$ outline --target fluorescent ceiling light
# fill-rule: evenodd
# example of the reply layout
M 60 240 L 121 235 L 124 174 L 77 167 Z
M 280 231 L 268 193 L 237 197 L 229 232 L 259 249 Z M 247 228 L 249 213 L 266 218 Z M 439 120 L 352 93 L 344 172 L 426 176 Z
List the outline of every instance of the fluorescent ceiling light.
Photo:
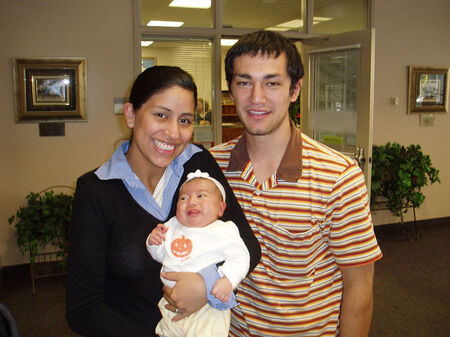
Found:
M 315 24 L 321 22 L 329 21 L 333 19 L 332 18 L 326 17 L 314 17 L 313 19 L 313 23 Z
M 141 45 L 142 47 L 146 47 L 152 44 L 153 44 L 154 41 L 141 41 Z
M 296 19 L 290 21 L 279 24 L 274 27 L 271 27 L 267 28 L 268 30 L 279 31 L 284 31 L 293 29 L 297 29 L 303 27 L 303 20 L 301 19 Z M 313 20 L 313 24 L 317 24 L 318 23 L 327 21 L 332 20 L 331 18 L 327 17 L 314 17 Z
M 151 26 L 166 27 L 179 27 L 183 25 L 184 23 L 185 22 L 171 21 L 164 21 L 152 20 L 147 23 L 147 26 Z
M 221 39 L 221 46 L 231 46 L 235 44 L 238 40 L 239 39 Z
M 276 27 L 286 28 L 290 29 L 295 28 L 299 28 L 303 26 L 303 20 L 299 19 L 295 19 L 281 24 L 276 25 Z
M 273 31 L 285 31 L 289 30 L 289 28 L 275 27 L 270 27 L 266 28 L 266 30 Z
M 173 0 L 169 5 L 169 7 L 175 7 L 190 8 L 194 8 L 207 9 L 211 7 L 211 0 Z

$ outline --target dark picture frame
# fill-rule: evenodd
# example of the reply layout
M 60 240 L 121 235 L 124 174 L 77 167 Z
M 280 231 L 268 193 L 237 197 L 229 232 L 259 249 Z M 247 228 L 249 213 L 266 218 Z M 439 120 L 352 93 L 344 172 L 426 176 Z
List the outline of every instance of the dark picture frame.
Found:
M 408 79 L 408 114 L 419 113 L 445 113 L 448 111 L 449 81 L 449 67 L 427 66 L 409 66 Z
M 35 122 L 58 121 L 87 121 L 86 106 L 86 58 L 41 58 L 37 59 L 25 58 L 13 58 L 14 85 L 15 101 L 16 122 Z

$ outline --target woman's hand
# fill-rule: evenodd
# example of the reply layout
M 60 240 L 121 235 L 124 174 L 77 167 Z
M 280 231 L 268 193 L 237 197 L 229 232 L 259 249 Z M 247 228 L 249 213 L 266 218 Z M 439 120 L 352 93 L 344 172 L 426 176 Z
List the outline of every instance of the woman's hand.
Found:
M 162 277 L 169 280 L 176 281 L 176 285 L 172 288 L 167 287 L 163 287 L 164 295 L 165 299 L 170 303 L 166 305 L 167 309 L 178 314 L 173 319 L 173 321 L 177 321 L 188 316 L 193 313 L 198 311 L 207 303 L 206 288 L 203 278 L 200 274 L 187 272 L 169 272 L 165 273 L 161 273 Z

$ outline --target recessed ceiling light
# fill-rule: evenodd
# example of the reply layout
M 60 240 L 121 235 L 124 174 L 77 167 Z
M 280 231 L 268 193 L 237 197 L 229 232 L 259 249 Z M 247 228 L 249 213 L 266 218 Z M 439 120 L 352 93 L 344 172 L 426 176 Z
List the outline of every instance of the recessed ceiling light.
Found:
M 324 22 L 327 21 L 332 20 L 332 18 L 326 17 L 314 17 L 313 19 L 313 23 L 315 24 L 320 22 Z
M 235 44 L 238 40 L 236 39 L 221 39 L 221 46 L 231 46 Z
M 152 44 L 153 44 L 154 41 L 141 41 L 141 45 L 142 47 L 146 47 Z
M 266 28 L 266 30 L 273 31 L 285 31 L 289 30 L 289 28 L 275 27 L 270 27 Z
M 272 27 L 266 28 L 269 30 L 280 31 L 284 31 L 292 29 L 295 29 L 303 27 L 303 20 L 301 19 L 296 19 L 290 21 L 279 24 L 274 27 Z M 327 21 L 332 20 L 331 18 L 327 17 L 314 17 L 313 20 L 313 24 L 317 24 L 318 23 Z
M 303 20 L 299 19 L 294 19 L 296 20 L 293 20 L 276 25 L 276 27 L 283 28 L 287 28 L 289 29 L 294 28 L 298 28 L 303 26 Z
M 179 27 L 183 25 L 184 23 L 185 22 L 169 21 L 164 21 L 152 20 L 147 23 L 147 26 L 151 26 L 166 27 Z
M 211 7 L 211 0 L 173 0 L 169 5 L 169 7 L 174 7 L 191 8 L 195 8 L 206 9 Z

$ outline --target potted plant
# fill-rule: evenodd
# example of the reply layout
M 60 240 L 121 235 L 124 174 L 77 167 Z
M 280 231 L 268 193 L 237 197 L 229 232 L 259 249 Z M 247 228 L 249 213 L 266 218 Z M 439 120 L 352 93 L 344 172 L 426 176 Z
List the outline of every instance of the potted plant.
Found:
M 400 217 L 400 222 L 403 223 L 403 215 L 409 207 L 412 207 L 415 215 L 415 209 L 420 207 L 425 198 L 421 190 L 422 187 L 436 182 L 440 182 L 439 175 L 439 170 L 433 167 L 430 157 L 422 152 L 420 145 L 410 145 L 406 147 L 397 143 L 392 143 L 388 142 L 386 145 L 378 146 L 374 145 L 372 155 L 372 172 L 371 195 L 371 204 L 374 205 L 380 197 L 384 197 L 386 201 L 386 205 L 393 215 Z
M 12 216 L 8 219 L 9 224 L 15 223 L 17 241 L 19 248 L 23 254 L 29 253 L 30 262 L 34 263 L 37 255 L 48 245 L 52 245 L 58 249 L 57 254 L 65 261 L 67 250 L 68 231 L 71 219 L 73 195 L 68 195 L 62 192 L 57 194 L 52 190 L 47 189 L 38 193 L 31 192 L 26 196 L 27 204 L 17 210 L 16 214 Z

